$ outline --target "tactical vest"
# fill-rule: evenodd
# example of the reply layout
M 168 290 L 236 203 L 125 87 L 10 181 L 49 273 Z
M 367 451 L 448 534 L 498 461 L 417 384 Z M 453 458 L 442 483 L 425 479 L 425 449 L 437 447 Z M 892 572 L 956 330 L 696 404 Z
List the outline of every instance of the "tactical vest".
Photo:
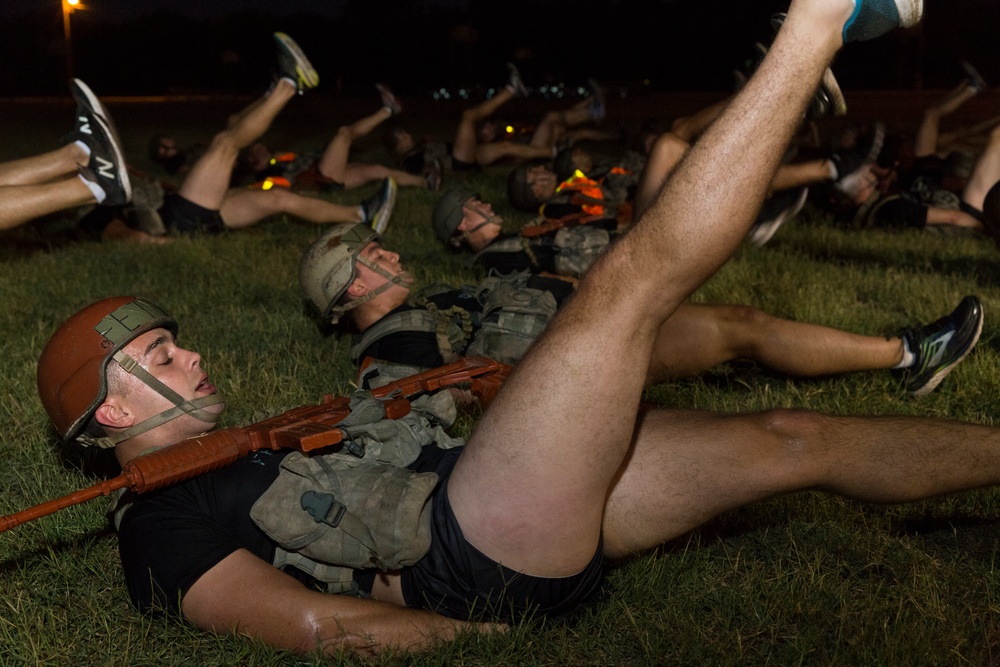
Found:
M 423 447 L 434 444 L 444 449 L 462 445 L 464 441 L 449 437 L 444 430 L 456 417 L 455 403 L 448 392 L 422 396 L 411 403 L 411 413 L 400 419 L 385 419 L 384 407 L 367 392 L 359 391 L 351 399 L 352 414 L 338 425 L 347 435 L 344 448 L 332 453 L 310 456 L 295 451 L 283 460 L 278 477 L 251 508 L 250 517 L 277 545 L 273 565 L 279 568 L 293 566 L 323 583 L 328 593 L 359 593 L 353 577 L 354 569 L 396 570 L 416 563 L 430 548 L 431 496 L 439 481 L 436 473 L 418 473 L 405 468 L 415 461 Z
M 453 288 L 439 285 L 430 286 L 411 297 L 409 303 L 414 309 L 389 314 L 365 331 L 351 350 L 352 359 L 357 365 L 363 352 L 376 342 L 391 334 L 406 332 L 426 332 L 435 334 L 439 351 L 446 364 L 462 356 L 484 356 L 509 364 L 516 363 L 556 313 L 557 304 L 551 292 L 525 287 L 530 276 L 527 271 L 502 276 L 489 276 L 474 288 L 463 288 L 473 294 L 482 312 L 471 312 L 458 306 L 442 309 L 432 302 L 429 298 Z
M 449 391 L 424 395 L 411 402 L 411 412 L 400 419 L 386 419 L 384 405 L 367 391 L 356 391 L 350 402 L 351 414 L 337 425 L 346 433 L 342 448 L 333 453 L 310 455 L 294 452 L 284 458 L 277 478 L 253 505 L 249 513 L 256 524 L 277 544 L 272 564 L 279 569 L 292 565 L 323 584 L 327 593 L 361 594 L 353 577 L 354 569 L 394 570 L 416 563 L 430 547 L 430 499 L 439 479 L 435 473 L 418 473 L 405 468 L 416 460 L 423 446 L 433 445 L 445 449 L 465 445 L 462 439 L 453 438 L 444 431 L 457 417 L 457 408 Z M 117 529 L 132 503 L 131 495 L 122 490 L 116 496 L 108 513 Z M 386 376 L 370 380 L 371 389 L 389 382 L 394 378 Z
M 611 240 L 611 234 L 605 229 L 585 224 L 572 224 L 560 228 L 548 237 L 554 251 L 553 268 L 556 275 L 579 278 L 597 258 Z M 538 261 L 533 246 L 540 241 L 520 236 L 497 239 L 475 257 L 478 258 L 490 254 L 524 252 L 533 267 L 539 271 L 550 270 Z

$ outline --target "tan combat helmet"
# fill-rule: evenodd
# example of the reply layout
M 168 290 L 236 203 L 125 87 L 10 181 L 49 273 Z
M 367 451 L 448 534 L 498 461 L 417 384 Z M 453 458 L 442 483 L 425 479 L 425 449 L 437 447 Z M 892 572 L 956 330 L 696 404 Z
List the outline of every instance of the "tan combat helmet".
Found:
M 394 276 L 380 266 L 361 256 L 361 251 L 372 242 L 381 242 L 381 236 L 365 223 L 344 223 L 334 225 L 306 250 L 300 262 L 299 273 L 300 285 L 307 299 L 332 323 L 336 324 L 345 313 L 376 297 L 394 285 L 403 283 L 403 275 Z M 361 264 L 387 279 L 386 283 L 370 291 L 362 297 L 345 303 L 339 302 L 357 275 L 357 264 Z

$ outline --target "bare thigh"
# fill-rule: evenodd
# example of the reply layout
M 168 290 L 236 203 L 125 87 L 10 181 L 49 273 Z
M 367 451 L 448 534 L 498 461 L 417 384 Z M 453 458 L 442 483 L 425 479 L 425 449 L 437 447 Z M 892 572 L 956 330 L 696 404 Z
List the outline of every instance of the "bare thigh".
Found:
M 795 411 L 773 411 L 752 414 L 722 415 L 698 411 L 650 409 L 639 416 L 633 445 L 609 494 L 603 527 L 605 554 L 616 559 L 651 548 L 685 533 L 722 513 L 777 494 L 806 487 L 819 478 L 817 462 L 823 457 L 811 456 L 810 444 L 799 443 L 799 451 L 787 445 L 795 439 L 786 437 L 792 430 L 774 429 L 775 424 L 800 424 L 803 433 L 817 431 L 824 418 L 818 414 Z

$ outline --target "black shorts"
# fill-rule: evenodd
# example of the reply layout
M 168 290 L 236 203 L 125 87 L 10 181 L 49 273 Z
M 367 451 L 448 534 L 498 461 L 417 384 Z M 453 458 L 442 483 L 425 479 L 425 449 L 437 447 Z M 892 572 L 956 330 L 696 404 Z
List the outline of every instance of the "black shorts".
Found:
M 186 199 L 177 193 L 171 193 L 166 195 L 163 203 L 158 211 L 163 222 L 168 230 L 175 233 L 190 234 L 200 232 L 218 234 L 225 230 L 225 225 L 218 210 L 207 209 Z
M 448 500 L 447 479 L 442 482 L 432 501 L 431 546 L 427 554 L 417 563 L 403 572 L 401 583 L 404 600 L 408 606 L 425 608 L 452 618 L 488 621 L 517 622 L 532 613 L 553 617 L 565 616 L 594 595 L 602 583 L 604 563 L 600 544 L 594 557 L 584 570 L 570 577 L 552 578 L 536 577 L 516 572 L 492 560 L 466 541 Z
M 975 218 L 981 223 L 985 223 L 985 215 L 983 211 L 974 207 L 962 200 L 959 205 L 960 206 L 960 210 L 970 215 Z

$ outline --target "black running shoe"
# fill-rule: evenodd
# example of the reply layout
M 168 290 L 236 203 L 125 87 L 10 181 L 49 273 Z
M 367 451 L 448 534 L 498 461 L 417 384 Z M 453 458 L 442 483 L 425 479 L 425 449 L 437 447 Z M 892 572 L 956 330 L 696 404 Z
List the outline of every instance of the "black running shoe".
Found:
M 978 298 L 970 295 L 965 297 L 952 313 L 923 327 L 905 330 L 902 335 L 909 349 L 916 356 L 912 366 L 894 371 L 903 384 L 906 391 L 917 398 L 933 391 L 958 363 L 962 361 L 977 343 L 982 329 L 984 317 L 982 304 Z
M 298 94 L 302 94 L 304 90 L 314 88 L 319 84 L 319 76 L 302 50 L 292 38 L 283 32 L 274 33 L 280 78 L 288 78 L 296 84 Z
M 389 87 L 380 83 L 375 84 L 376 89 L 380 95 L 382 104 L 386 108 L 388 108 L 393 116 L 399 115 L 403 110 L 403 109 L 400 103 Z
M 860 135 L 848 146 L 835 149 L 830 158 L 836 168 L 837 174 L 834 185 L 839 190 L 850 196 L 854 196 L 859 188 L 859 177 L 869 166 L 875 163 L 883 147 L 885 136 L 885 125 L 878 120 L 868 132 Z
M 397 191 L 397 183 L 391 178 L 385 178 L 378 192 L 361 202 L 362 216 L 362 222 L 370 225 L 378 234 L 382 234 L 386 229 L 395 203 Z
M 605 92 L 603 87 L 595 78 L 587 78 L 587 84 L 590 95 L 591 102 L 588 108 L 591 119 L 598 123 L 606 117 L 606 105 Z
M 796 189 L 786 190 L 778 193 L 765 202 L 756 222 L 748 234 L 747 241 L 753 245 L 760 247 L 766 244 L 774 235 L 782 225 L 796 216 L 804 206 L 809 192 L 807 186 Z
M 989 85 L 975 67 L 968 62 L 964 61 L 960 63 L 966 78 L 967 85 L 974 90 L 977 94 L 982 93 L 989 89 Z
M 516 96 L 524 98 L 529 95 L 528 89 L 525 85 L 518 69 L 513 63 L 507 62 L 507 67 L 509 74 L 507 86 L 512 89 Z
M 76 105 L 76 127 L 71 137 L 86 144 L 90 150 L 90 157 L 86 168 L 81 168 L 80 175 L 88 181 L 100 187 L 105 192 L 105 199 L 100 203 L 107 206 L 117 206 L 127 204 L 132 199 L 132 189 L 118 133 L 105 107 L 87 85 L 79 79 L 72 79 L 71 89 Z
M 435 158 L 426 166 L 424 175 L 428 189 L 434 192 L 440 192 L 442 187 L 443 177 L 443 166 L 439 159 Z

